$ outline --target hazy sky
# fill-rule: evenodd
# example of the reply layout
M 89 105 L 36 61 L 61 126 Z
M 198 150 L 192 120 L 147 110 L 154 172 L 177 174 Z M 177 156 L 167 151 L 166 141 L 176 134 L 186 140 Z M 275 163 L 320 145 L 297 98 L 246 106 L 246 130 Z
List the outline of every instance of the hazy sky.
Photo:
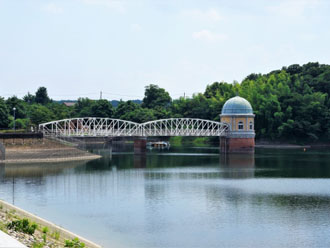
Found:
M 0 95 L 7 97 L 14 94 L 21 97 L 29 91 L 34 93 L 39 86 L 46 86 L 52 99 L 76 99 L 80 96 L 99 99 L 99 92 L 103 90 L 103 97 L 109 99 L 134 99 L 143 97 L 145 85 L 153 83 L 168 90 L 173 98 L 177 98 L 185 92 L 187 96 L 205 90 L 206 85 L 216 81 L 224 81 L 232 83 L 234 79 L 240 81 L 250 73 L 264 73 L 295 63 L 303 64 L 311 61 L 330 64 L 330 0 L 215 0 L 211 1 L 199 0 L 70 0 L 57 1 L 37 0 L 0 0 Z

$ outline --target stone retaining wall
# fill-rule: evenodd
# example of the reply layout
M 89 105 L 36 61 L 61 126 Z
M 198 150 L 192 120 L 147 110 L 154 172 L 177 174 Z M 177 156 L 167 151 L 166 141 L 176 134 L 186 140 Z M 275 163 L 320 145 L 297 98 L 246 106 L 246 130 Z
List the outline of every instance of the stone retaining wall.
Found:
M 0 141 L 3 145 L 7 146 L 18 145 L 28 145 L 39 144 L 44 142 L 44 139 L 42 138 L 38 139 L 40 138 L 1 138 L 0 136 Z

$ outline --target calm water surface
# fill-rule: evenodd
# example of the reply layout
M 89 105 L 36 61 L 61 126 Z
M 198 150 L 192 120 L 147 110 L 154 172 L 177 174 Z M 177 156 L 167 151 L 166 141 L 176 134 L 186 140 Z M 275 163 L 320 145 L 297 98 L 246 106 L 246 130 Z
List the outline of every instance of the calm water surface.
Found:
M 218 149 L 210 148 L 172 148 L 167 151 L 153 151 L 144 156 L 135 156 L 131 151 L 111 153 L 107 150 L 94 151 L 103 154 L 103 159 L 89 162 L 23 165 L 0 165 L 0 198 L 5 200 L 51 221 L 106 247 L 330 247 L 330 150 L 257 150 L 255 155 L 219 156 Z

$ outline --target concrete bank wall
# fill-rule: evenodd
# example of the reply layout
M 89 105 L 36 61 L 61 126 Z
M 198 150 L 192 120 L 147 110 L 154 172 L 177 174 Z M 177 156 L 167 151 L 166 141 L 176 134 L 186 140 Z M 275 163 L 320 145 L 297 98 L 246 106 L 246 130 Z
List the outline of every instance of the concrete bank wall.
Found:
M 57 140 L 44 138 L 39 140 L 37 139 L 30 139 L 27 143 L 23 144 L 19 140 L 15 139 L 13 140 L 17 143 L 10 143 L 4 144 L 6 152 L 5 160 L 4 163 L 36 163 L 59 162 L 69 161 L 90 160 L 99 158 L 102 156 L 90 153 L 85 149 L 80 149 L 74 145 L 65 144 Z
M 0 133 L 0 142 L 1 142 L 5 145 L 19 144 L 21 145 L 28 144 L 32 144 L 41 143 L 43 140 L 43 134 L 41 133 Z
M 43 158 L 23 159 L 18 159 L 12 158 L 14 159 L 9 159 L 2 161 L 3 163 L 8 164 L 22 164 L 41 163 L 56 163 L 60 162 L 79 161 L 87 161 L 101 158 L 103 156 L 97 155 L 83 155 L 85 156 L 75 157 L 75 156 L 63 158 Z
M 23 218 L 27 218 L 32 221 L 43 227 L 48 227 L 49 231 L 52 232 L 56 232 L 60 233 L 60 237 L 66 239 L 70 239 L 78 238 L 81 242 L 85 243 L 86 247 L 91 248 L 101 248 L 101 246 L 90 241 L 80 236 L 69 231 L 50 222 L 39 217 L 24 210 L 6 202 L 2 200 L 0 200 L 0 205 L 2 206 L 3 210 L 12 211 L 14 210 L 17 215 Z

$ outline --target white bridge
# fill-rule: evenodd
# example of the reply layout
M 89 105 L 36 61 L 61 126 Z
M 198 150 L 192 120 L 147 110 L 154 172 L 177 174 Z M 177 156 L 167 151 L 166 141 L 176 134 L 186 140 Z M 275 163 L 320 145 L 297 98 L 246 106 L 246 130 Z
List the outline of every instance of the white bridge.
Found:
M 137 136 L 143 137 L 154 136 L 225 136 L 229 130 L 229 125 L 225 123 L 207 120 L 192 118 L 177 118 L 163 119 L 141 123 L 137 123 L 118 119 L 87 117 L 85 118 L 80 118 L 66 119 L 40 124 L 39 129 L 45 136 L 80 137 L 120 137 Z

